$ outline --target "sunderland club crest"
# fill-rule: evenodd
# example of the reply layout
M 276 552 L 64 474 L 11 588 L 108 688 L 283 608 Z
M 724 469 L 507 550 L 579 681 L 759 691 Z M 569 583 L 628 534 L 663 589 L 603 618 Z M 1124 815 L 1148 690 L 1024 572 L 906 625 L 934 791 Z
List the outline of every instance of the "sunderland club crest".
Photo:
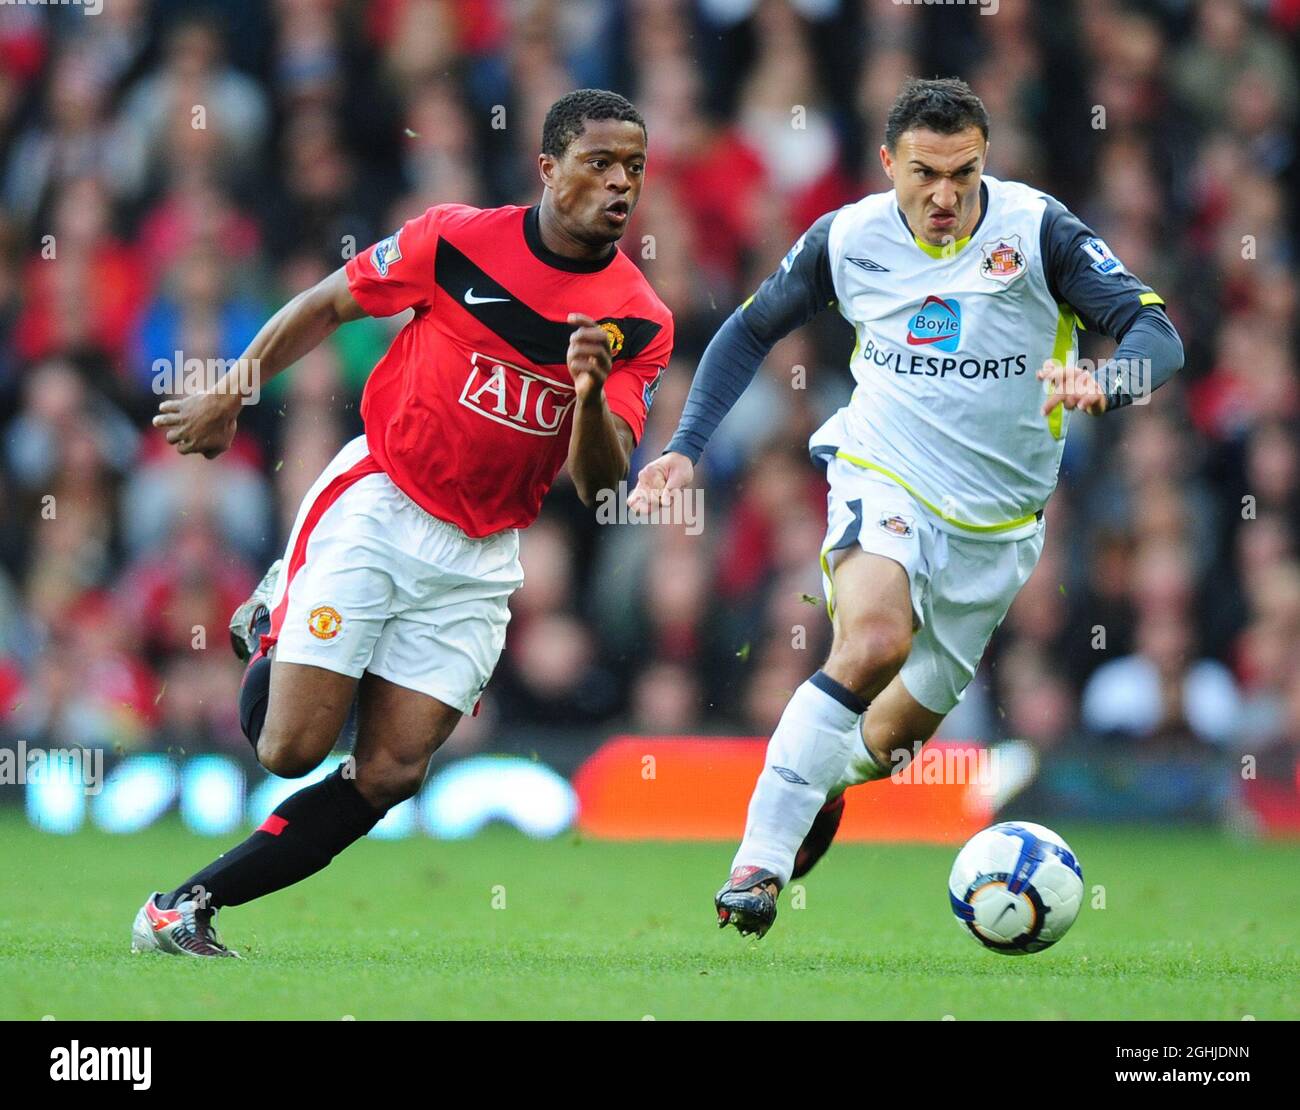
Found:
M 881 515 L 877 525 L 888 534 L 902 538 L 911 537 L 914 533 L 913 517 L 900 514 Z
M 1022 274 L 1026 268 L 1026 259 L 1021 247 L 1021 238 L 1018 235 L 994 239 L 982 245 L 981 274 L 992 280 L 1008 283 Z

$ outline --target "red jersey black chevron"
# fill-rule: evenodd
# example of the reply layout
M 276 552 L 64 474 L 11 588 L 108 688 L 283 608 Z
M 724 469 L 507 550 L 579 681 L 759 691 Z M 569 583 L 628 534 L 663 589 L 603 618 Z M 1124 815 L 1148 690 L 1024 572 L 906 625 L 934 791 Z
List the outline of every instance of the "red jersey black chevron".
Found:
M 639 440 L 658 376 L 671 358 L 673 319 L 636 266 L 617 248 L 606 259 L 587 263 L 551 253 L 537 231 L 537 210 L 514 206 L 491 209 L 439 204 L 347 263 L 346 272 L 352 295 L 370 315 L 387 316 L 411 307 L 415 312 L 374 369 L 363 396 L 362 413 L 371 454 L 401 489 L 425 510 L 477 537 L 530 524 L 567 455 L 575 393 L 565 361 L 572 326 L 565 320 L 571 311 L 597 319 L 610 334 L 615 364 L 604 390 L 611 411 L 625 420 Z

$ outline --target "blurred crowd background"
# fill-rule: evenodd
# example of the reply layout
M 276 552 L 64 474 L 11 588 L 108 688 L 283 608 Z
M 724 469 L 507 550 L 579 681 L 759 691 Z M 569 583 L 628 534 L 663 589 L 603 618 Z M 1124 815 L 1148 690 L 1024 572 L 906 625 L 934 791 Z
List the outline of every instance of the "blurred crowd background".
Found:
M 633 468 L 659 453 L 673 430 L 699 356 L 714 331 L 820 213 L 888 186 L 876 157 L 886 111 L 905 76 L 962 75 L 984 99 L 993 120 L 989 173 L 1038 185 L 1073 209 L 1164 298 L 1187 347 L 1186 369 L 1146 407 L 1073 424 L 1041 563 L 994 640 L 976 682 L 942 731 L 953 738 L 1023 738 L 1046 750 L 1255 753 L 1265 774 L 1292 778 L 1300 748 L 1300 454 L 1296 343 L 1300 0 L 999 1 L 997 10 L 865 0 L 224 0 L 103 0 L 102 9 L 0 4 L 0 734 L 34 743 L 249 754 L 235 715 L 240 668 L 227 647 L 226 620 L 281 549 L 301 497 L 341 444 L 360 431 L 357 403 L 368 372 L 403 319 L 354 322 L 270 386 L 243 416 L 235 448 L 216 462 L 176 456 L 150 427 L 155 359 L 236 357 L 275 307 L 432 203 L 535 203 L 541 121 L 551 101 L 576 86 L 610 87 L 632 97 L 649 122 L 648 185 L 624 244 L 677 317 L 677 347 Z M 807 435 L 849 395 L 850 329 L 827 313 L 779 345 L 704 457 L 704 528 L 598 526 L 563 477 L 522 546 L 527 582 L 515 599 L 507 650 L 478 717 L 464 722 L 450 748 L 531 750 L 564 768 L 589 741 L 619 731 L 764 735 L 829 645 L 817 557 L 825 526 L 825 484 L 806 456 Z M 1086 335 L 1083 355 L 1107 354 L 1109 343 Z

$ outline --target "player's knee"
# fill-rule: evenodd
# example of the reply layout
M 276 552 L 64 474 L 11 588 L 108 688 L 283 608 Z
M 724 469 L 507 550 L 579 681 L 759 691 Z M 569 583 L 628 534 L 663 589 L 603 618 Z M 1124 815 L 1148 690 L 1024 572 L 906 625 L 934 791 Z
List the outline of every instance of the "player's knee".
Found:
M 848 676 L 850 687 L 859 692 L 879 686 L 893 677 L 903 666 L 911 649 L 912 634 L 910 625 L 891 617 L 871 617 L 860 618 L 850 626 L 842 629 L 842 634 L 831 655 L 838 672 Z
M 316 744 L 300 732 L 278 728 L 268 722 L 264 727 L 257 741 L 256 749 L 258 761 L 265 769 L 278 776 L 288 778 L 300 777 L 312 771 L 320 762 Z
M 388 809 L 416 795 L 423 785 L 427 768 L 427 760 L 422 762 L 370 761 L 359 763 L 357 770 L 357 788 L 365 799 L 376 808 Z
M 901 730 L 876 730 L 865 727 L 865 719 L 860 730 L 863 743 L 868 751 L 880 765 L 896 772 L 905 768 L 928 737 L 917 736 L 913 738 Z

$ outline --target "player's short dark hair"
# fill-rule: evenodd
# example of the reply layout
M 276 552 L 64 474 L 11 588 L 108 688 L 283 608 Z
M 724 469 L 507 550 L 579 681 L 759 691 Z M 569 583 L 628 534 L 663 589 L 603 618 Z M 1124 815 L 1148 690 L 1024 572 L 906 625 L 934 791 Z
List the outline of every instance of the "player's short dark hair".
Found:
M 894 151 L 899 137 L 908 130 L 922 128 L 946 135 L 955 134 L 972 126 L 978 127 L 987 142 L 989 132 L 989 117 L 984 104 L 967 83 L 959 78 L 920 79 L 912 77 L 907 80 L 890 109 L 885 127 L 885 144 L 888 150 Z
M 566 94 L 551 105 L 545 118 L 542 135 L 542 152 L 557 158 L 561 156 L 573 140 L 581 134 L 588 120 L 615 120 L 636 123 L 646 133 L 646 125 L 642 116 L 632 103 L 622 96 L 611 91 L 596 89 L 581 89 Z

